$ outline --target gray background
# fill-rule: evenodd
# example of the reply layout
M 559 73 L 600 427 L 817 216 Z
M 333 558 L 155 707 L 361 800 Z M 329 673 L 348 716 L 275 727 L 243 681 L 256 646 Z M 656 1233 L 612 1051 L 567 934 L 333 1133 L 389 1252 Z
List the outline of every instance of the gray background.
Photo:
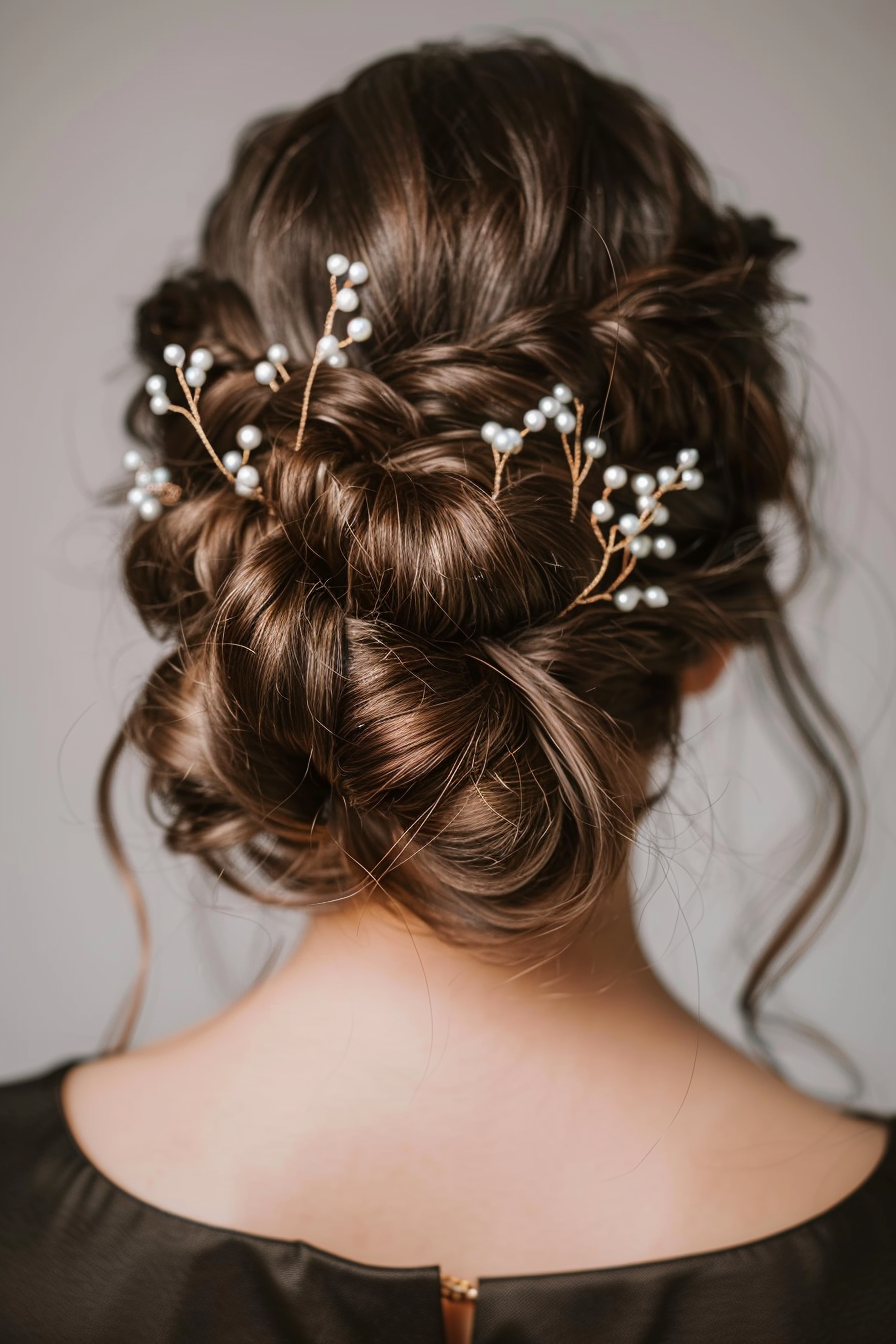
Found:
M 2 23 L 2 298 L 4 631 L 0 1075 L 9 1076 L 96 1048 L 136 966 L 136 941 L 127 902 L 104 856 L 92 813 L 92 790 L 102 753 L 154 653 L 115 588 L 114 555 L 119 518 L 96 505 L 97 492 L 120 477 L 121 411 L 138 375 L 128 356 L 130 310 L 168 264 L 189 258 L 202 208 L 224 176 L 234 137 L 247 119 L 270 108 L 304 102 L 377 54 L 431 36 L 489 37 L 506 27 L 546 34 L 653 93 L 706 158 L 724 196 L 749 209 L 768 210 L 805 244 L 790 280 L 811 298 L 796 334 L 802 358 L 815 366 L 809 413 L 830 455 L 826 512 L 842 559 L 838 585 L 817 583 L 795 611 L 795 623 L 822 679 L 860 741 L 872 800 L 871 829 L 859 878 L 836 920 L 790 980 L 776 1007 L 829 1033 L 865 1072 L 865 1103 L 896 1108 L 893 860 L 894 741 L 892 572 L 894 566 L 891 317 L 894 307 L 892 146 L 896 9 L 887 0 L 606 3 L 595 0 L 460 0 L 429 6 L 393 0 L 305 5 L 285 0 L 157 0 L 153 5 L 70 0 L 6 1 Z M 663 974 L 685 999 L 736 1038 L 735 991 L 760 931 L 797 890 L 787 871 L 807 824 L 802 779 L 775 749 L 775 727 L 743 689 L 745 668 L 736 665 L 722 687 L 689 711 L 689 745 L 674 798 L 648 830 L 638 862 L 645 936 Z M 197 877 L 188 863 L 163 855 L 141 810 L 139 773 L 131 769 L 120 791 L 124 829 L 149 899 L 155 936 L 152 979 L 138 1039 L 147 1040 L 212 1011 L 241 990 L 299 925 L 270 917 Z M 803 1085 L 831 1095 L 843 1081 L 822 1054 L 777 1038 Z

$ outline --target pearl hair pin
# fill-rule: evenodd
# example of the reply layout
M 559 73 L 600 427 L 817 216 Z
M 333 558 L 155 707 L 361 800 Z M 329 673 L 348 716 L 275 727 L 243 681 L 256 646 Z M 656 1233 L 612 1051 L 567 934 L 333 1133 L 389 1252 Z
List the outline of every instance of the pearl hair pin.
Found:
M 647 607 L 659 609 L 668 605 L 668 594 L 660 585 L 652 584 L 642 589 L 627 582 L 639 560 L 651 555 L 664 560 L 673 558 L 677 548 L 673 537 L 666 534 L 647 536 L 647 530 L 655 525 L 664 526 L 669 520 L 669 510 L 662 500 L 665 495 L 675 491 L 700 489 L 705 479 L 698 467 L 699 455 L 697 448 L 685 447 L 678 452 L 676 466 L 663 466 L 656 473 L 638 472 L 631 475 L 622 465 L 609 465 L 603 473 L 604 487 L 602 495 L 592 504 L 590 522 L 603 552 L 598 572 L 562 614 L 566 614 L 577 606 L 612 600 L 620 611 L 633 611 L 642 600 Z M 624 512 L 615 522 L 615 507 L 610 499 L 611 493 L 627 485 L 635 492 L 637 512 Z M 621 556 L 621 568 L 615 579 L 599 592 L 614 555 Z M 613 521 L 607 536 L 601 527 Z
M 151 412 L 160 416 L 170 412 L 187 417 L 213 461 L 241 497 L 264 501 L 258 469 L 248 461 L 250 453 L 262 443 L 262 431 L 255 425 L 247 424 L 237 429 L 237 446 L 220 456 L 208 438 L 201 421 L 199 403 L 202 388 L 213 365 L 212 352 L 202 347 L 193 350 L 188 357 L 182 345 L 171 343 L 164 348 L 163 359 L 174 370 L 187 404 L 186 408 L 171 401 L 164 374 L 152 374 L 145 383 Z M 332 331 L 337 312 L 356 313 L 359 306 L 357 287 L 368 281 L 369 273 L 365 262 L 351 261 L 341 253 L 332 253 L 326 263 L 330 278 L 331 304 L 326 317 L 323 335 L 318 341 L 306 382 L 295 449 L 301 448 L 315 374 L 322 361 L 335 368 L 347 366 L 346 346 L 368 340 L 373 332 L 369 318 L 358 315 L 349 318 L 346 337 L 341 340 Z M 291 379 L 286 364 L 290 352 L 282 342 L 274 342 L 253 368 L 256 381 L 276 393 Z M 159 517 L 162 503 L 173 503 L 180 495 L 180 488 L 169 483 L 158 481 L 159 489 L 146 493 L 151 483 L 141 487 L 139 480 L 128 496 L 146 518 Z M 148 469 L 136 455 L 134 469 L 142 481 Z M 169 487 L 164 499 L 160 489 L 164 484 Z M 143 488 L 145 494 L 138 499 L 137 492 Z M 336 282 L 344 276 L 341 286 Z
M 210 351 L 202 347 L 192 350 L 188 362 L 184 347 L 172 342 L 163 349 L 163 360 L 174 369 L 187 403 L 186 408 L 172 402 L 169 397 L 165 377 L 155 373 L 146 380 L 146 390 L 150 397 L 150 410 L 155 414 L 178 413 L 188 419 L 215 464 L 241 497 L 263 500 L 258 469 L 248 463 L 249 453 L 262 443 L 261 429 L 253 425 L 242 426 L 237 432 L 238 449 L 230 450 L 220 457 L 208 438 L 201 421 L 199 406 L 201 390 L 213 365 L 213 357 Z M 285 382 L 290 378 L 283 365 L 289 354 L 284 345 L 276 343 L 267 350 L 267 359 L 256 366 L 255 375 L 259 382 L 267 382 L 276 390 L 278 372 Z M 159 517 L 159 511 L 142 514 L 146 517 Z M 270 378 L 262 377 L 258 370 L 265 374 L 270 370 Z
M 495 469 L 492 499 L 498 498 L 504 470 L 508 457 L 521 451 L 523 439 L 530 433 L 543 432 L 550 419 L 560 434 L 572 479 L 571 521 L 576 516 L 581 486 L 593 462 L 605 454 L 607 445 L 599 436 L 590 436 L 582 442 L 581 435 L 584 406 L 564 383 L 558 383 L 552 388 L 552 393 L 541 398 L 537 407 L 526 411 L 523 417 L 524 428 L 520 431 L 489 419 L 480 429 L 481 438 L 492 447 Z M 570 448 L 568 435 L 575 431 L 574 447 Z M 568 408 L 571 402 L 575 408 L 575 413 Z
M 308 417 L 312 387 L 317 370 L 322 362 L 333 368 L 347 367 L 348 359 L 345 350 L 349 345 L 367 341 L 372 334 L 372 324 L 366 316 L 354 316 L 347 322 L 346 335 L 341 341 L 332 331 L 337 312 L 356 313 L 360 303 L 357 288 L 368 280 L 369 272 L 365 262 L 351 261 L 342 253 L 333 253 L 327 258 L 326 265 L 329 276 L 331 303 L 326 316 L 322 335 L 317 344 L 305 387 L 299 425 L 294 450 L 300 450 Z M 344 277 L 341 287 L 337 282 Z
M 278 391 L 280 386 L 288 381 L 290 376 L 284 365 L 289 356 L 287 348 L 283 343 L 277 342 L 269 347 L 266 352 L 266 357 L 255 365 L 254 372 L 255 378 L 260 384 L 269 386 L 272 391 Z M 278 384 L 277 379 L 278 374 L 282 381 Z
M 632 611 L 643 601 L 646 607 L 659 609 L 668 605 L 668 594 L 658 583 L 642 588 L 627 582 L 639 560 L 652 555 L 661 560 L 671 559 L 677 550 L 674 538 L 666 533 L 648 535 L 649 528 L 666 526 L 671 515 L 663 497 L 678 490 L 697 490 L 704 484 L 697 449 L 689 446 L 678 451 L 676 465 L 660 466 L 655 475 L 647 471 L 631 472 L 619 463 L 606 466 L 603 473 L 604 490 L 591 506 L 590 523 L 602 551 L 597 573 L 561 614 L 600 601 L 612 601 L 620 611 Z M 526 435 L 544 432 L 551 424 L 559 432 L 572 483 L 570 522 L 577 517 L 582 487 L 594 463 L 607 455 L 607 446 L 600 434 L 582 437 L 585 406 L 566 384 L 559 382 L 524 415 L 521 430 L 488 419 L 480 428 L 481 439 L 491 447 L 495 469 L 491 499 L 498 499 L 507 462 L 520 451 Z M 258 469 L 249 461 L 250 454 L 263 443 L 261 428 L 245 423 L 236 432 L 236 446 L 219 456 L 202 426 L 199 408 L 201 390 L 213 365 L 212 352 L 201 346 L 188 355 L 181 345 L 171 342 L 163 351 L 164 362 L 174 370 L 187 406 L 172 403 L 164 374 L 154 373 L 145 382 L 152 414 L 177 413 L 187 418 L 213 461 L 241 497 L 264 501 Z M 360 299 L 356 290 L 370 278 L 366 264 L 334 252 L 327 259 L 331 301 L 306 379 L 294 451 L 301 449 L 315 374 L 322 362 L 337 369 L 348 365 L 347 346 L 369 340 L 373 327 L 366 315 L 351 316 L 341 340 L 332 331 L 338 313 L 357 314 Z M 172 484 L 167 466 L 149 466 L 135 448 L 125 455 L 124 466 L 136 474 L 128 499 L 146 521 L 160 517 L 164 508 L 180 500 L 182 487 Z M 285 364 L 290 356 L 285 344 L 275 342 L 253 368 L 256 381 L 276 392 L 291 379 Z M 627 486 L 634 493 L 637 512 L 623 512 L 617 521 L 611 494 Z M 614 556 L 621 557 L 617 576 L 602 588 Z
M 161 516 L 164 507 L 170 507 L 178 501 L 182 493 L 181 487 L 171 482 L 169 469 L 164 466 L 150 466 L 137 449 L 130 449 L 124 455 L 123 464 L 126 470 L 135 472 L 135 484 L 127 493 L 128 502 L 136 509 L 143 520 L 152 521 Z

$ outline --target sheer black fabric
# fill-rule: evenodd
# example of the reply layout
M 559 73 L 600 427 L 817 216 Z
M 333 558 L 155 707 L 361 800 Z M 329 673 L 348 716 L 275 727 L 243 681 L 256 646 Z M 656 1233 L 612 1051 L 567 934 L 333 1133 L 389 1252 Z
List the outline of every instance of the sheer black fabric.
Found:
M 127 1194 L 95 1169 L 78 1147 L 62 1113 L 59 1088 L 67 1066 L 0 1089 L 0 1342 L 6 1344 L 388 1344 L 444 1344 L 438 1266 L 394 1270 L 363 1265 L 306 1245 L 223 1230 L 166 1213 Z M 896 1336 L 896 1116 L 886 1154 L 868 1180 L 833 1208 L 787 1231 L 730 1249 L 640 1265 L 570 1273 L 481 1279 L 473 1344 L 811 1344 L 894 1344 Z

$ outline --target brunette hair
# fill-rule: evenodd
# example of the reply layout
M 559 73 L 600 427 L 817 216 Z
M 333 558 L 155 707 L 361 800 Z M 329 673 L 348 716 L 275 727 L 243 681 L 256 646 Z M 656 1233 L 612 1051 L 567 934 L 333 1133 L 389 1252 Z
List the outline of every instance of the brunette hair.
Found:
M 777 264 L 793 247 L 768 222 L 717 205 L 701 165 L 652 102 L 539 40 L 488 46 L 426 45 L 367 66 L 338 93 L 254 124 L 241 141 L 230 181 L 210 209 L 197 266 L 168 280 L 138 309 L 138 354 L 155 371 L 169 342 L 210 348 L 216 362 L 201 396 L 210 440 L 229 448 L 241 423 L 261 426 L 265 445 L 257 454 L 266 503 L 237 498 L 181 416 L 151 417 L 141 393 L 130 408 L 129 427 L 183 485 L 183 500 L 157 521 L 133 523 L 123 562 L 128 592 L 148 627 L 169 647 L 127 717 L 102 779 L 102 807 L 112 847 L 124 862 L 108 811 L 112 770 L 126 743 L 142 753 L 170 849 L 193 855 L 236 888 L 269 900 L 324 903 L 358 893 L 399 903 L 447 938 L 508 962 L 539 955 L 575 933 L 623 866 L 646 797 L 644 761 L 676 758 L 682 672 L 722 644 L 758 646 L 831 791 L 830 834 L 814 877 L 752 973 L 743 1004 L 751 1016 L 759 990 L 845 860 L 850 832 L 848 789 L 825 735 L 847 747 L 792 643 L 768 569 L 773 556 L 762 507 L 773 502 L 788 510 L 808 562 L 807 453 L 790 409 L 774 336 L 784 302 Z M 557 441 L 534 434 L 492 501 L 492 458 L 477 429 L 485 418 L 513 424 L 560 378 L 586 405 L 585 433 L 604 433 L 613 459 L 653 471 L 686 444 L 700 449 L 705 487 L 674 498 L 675 560 L 641 560 L 638 572 L 668 588 L 670 607 L 622 612 L 605 602 L 560 615 L 596 570 L 587 506 L 569 523 L 569 474 Z M 324 261 L 337 248 L 370 266 L 363 304 L 376 333 L 340 370 L 320 367 L 301 453 L 292 452 L 306 374 L 329 300 Z M 290 349 L 292 379 L 277 393 L 257 384 L 251 369 L 274 339 Z

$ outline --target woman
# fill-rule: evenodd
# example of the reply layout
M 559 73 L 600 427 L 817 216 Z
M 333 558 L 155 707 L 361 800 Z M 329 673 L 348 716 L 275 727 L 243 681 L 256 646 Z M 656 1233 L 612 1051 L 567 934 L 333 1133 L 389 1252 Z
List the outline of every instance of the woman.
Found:
M 712 685 L 735 647 L 758 649 L 836 799 L 830 846 L 744 992 L 747 1013 L 849 850 L 845 792 L 824 736 L 842 742 L 795 649 L 769 571 L 774 554 L 764 506 L 787 510 L 806 548 L 805 457 L 772 338 L 784 295 L 777 266 L 791 248 L 768 223 L 717 206 L 700 165 L 649 101 L 538 42 L 478 49 L 435 45 L 373 64 L 334 96 L 252 127 L 208 220 L 198 267 L 166 282 L 139 309 L 137 345 L 150 373 L 131 410 L 134 521 L 124 557 L 129 595 L 167 650 L 129 715 L 104 773 L 100 800 L 111 847 L 134 890 L 108 808 L 113 769 L 126 745 L 142 753 L 167 844 L 261 901 L 302 903 L 315 915 L 291 962 L 218 1017 L 150 1047 L 76 1063 L 0 1090 L 0 1335 L 4 1340 L 177 1341 L 551 1341 L 888 1341 L 896 1331 L 896 1161 L 888 1121 L 824 1106 L 732 1049 L 669 997 L 638 947 L 627 868 L 639 821 L 661 796 L 674 761 L 683 699 Z

